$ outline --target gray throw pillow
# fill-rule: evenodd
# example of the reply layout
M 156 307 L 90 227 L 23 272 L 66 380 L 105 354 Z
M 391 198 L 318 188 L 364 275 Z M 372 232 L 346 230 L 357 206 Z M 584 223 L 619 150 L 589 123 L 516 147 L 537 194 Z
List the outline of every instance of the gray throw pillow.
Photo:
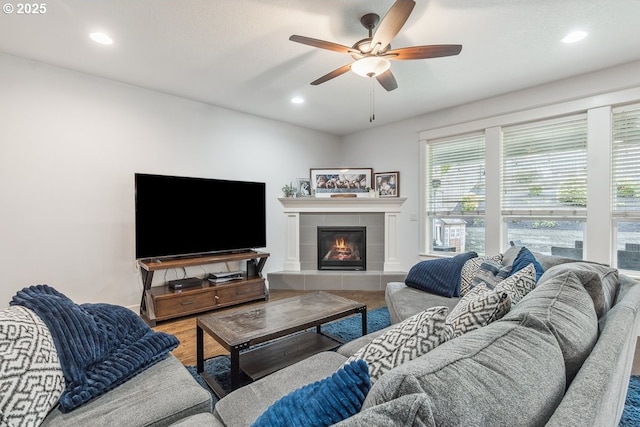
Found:
M 573 272 L 569 271 L 553 276 L 549 276 L 547 280 L 542 282 L 521 301 L 513 307 L 511 311 L 504 319 L 517 318 L 526 314 L 534 316 L 544 322 L 554 334 L 562 351 L 566 370 L 567 382 L 571 381 L 591 352 L 596 342 L 598 333 L 598 321 L 592 301 L 577 275 Z
M 381 378 L 372 387 L 363 405 L 363 411 L 406 395 L 424 392 L 430 403 L 434 426 L 544 426 L 562 399 L 565 392 L 565 372 L 562 353 L 555 338 L 544 323 L 527 314 L 523 314 L 520 318 L 509 321 L 501 320 L 447 342 L 421 357 L 398 367 Z
M 573 271 L 577 276 L 591 297 L 598 317 L 599 318 L 603 317 L 613 305 L 619 288 L 618 270 L 604 265 L 594 263 L 582 262 L 572 262 L 555 266 L 546 271 L 540 280 L 542 282 L 564 272 Z
M 511 266 L 518 255 L 522 247 L 523 246 L 510 246 L 502 255 L 502 257 L 501 262 L 503 266 Z

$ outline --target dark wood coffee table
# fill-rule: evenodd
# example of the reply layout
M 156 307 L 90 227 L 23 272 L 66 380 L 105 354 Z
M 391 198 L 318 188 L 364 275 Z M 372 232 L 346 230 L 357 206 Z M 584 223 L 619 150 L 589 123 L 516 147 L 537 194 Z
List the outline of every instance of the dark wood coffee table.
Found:
M 197 371 L 220 398 L 227 394 L 214 377 L 204 372 L 204 331 L 229 351 L 231 360 L 230 375 L 232 391 L 238 388 L 240 368 L 253 380 L 258 379 L 318 352 L 334 349 L 344 343 L 340 339 L 321 332 L 321 325 L 350 315 L 360 313 L 362 318 L 362 334 L 367 334 L 366 305 L 322 291 L 318 291 L 276 301 L 197 318 Z M 261 343 L 266 343 L 256 348 L 250 348 Z

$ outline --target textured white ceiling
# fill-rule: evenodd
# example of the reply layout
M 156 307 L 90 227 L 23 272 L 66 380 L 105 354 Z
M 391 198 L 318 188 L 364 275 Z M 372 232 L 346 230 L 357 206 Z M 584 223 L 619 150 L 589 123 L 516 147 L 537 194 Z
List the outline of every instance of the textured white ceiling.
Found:
M 46 13 L 39 15 L 0 14 L 0 52 L 33 59 L 131 84 L 338 135 L 343 135 L 440 109 L 629 62 L 640 60 L 640 0 L 419 0 L 409 19 L 392 44 L 393 48 L 430 44 L 463 44 L 462 52 L 457 56 L 424 60 L 392 62 L 392 70 L 400 88 L 388 93 L 375 83 L 375 123 L 369 123 L 370 80 L 348 73 L 315 87 L 308 83 L 334 69 L 351 62 L 349 55 L 313 48 L 287 40 L 293 33 L 350 46 L 368 34 L 358 21 L 362 15 L 372 12 L 384 16 L 395 0 L 59 0 L 48 2 Z M 559 41 L 567 32 L 579 28 L 590 32 L 585 41 L 568 46 Z M 116 42 L 111 46 L 98 46 L 86 36 L 96 30 L 107 32 Z M 294 94 L 306 99 L 302 106 L 289 103 Z

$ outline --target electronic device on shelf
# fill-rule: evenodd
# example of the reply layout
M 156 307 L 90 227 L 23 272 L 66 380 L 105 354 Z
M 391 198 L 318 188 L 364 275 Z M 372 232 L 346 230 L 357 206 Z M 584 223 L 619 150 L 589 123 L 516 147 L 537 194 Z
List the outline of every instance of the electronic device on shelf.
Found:
M 245 276 L 243 271 L 233 271 L 231 272 L 226 272 L 210 273 L 208 278 L 209 282 L 216 284 L 223 283 L 236 280 L 244 279 Z
M 203 280 L 196 277 L 191 277 L 187 278 L 179 279 L 169 281 L 168 284 L 169 288 L 175 290 L 187 289 L 188 288 L 198 287 L 202 285 Z
M 265 183 L 136 173 L 135 178 L 135 251 L 136 259 L 159 259 L 206 254 L 239 252 L 266 247 L 266 216 Z

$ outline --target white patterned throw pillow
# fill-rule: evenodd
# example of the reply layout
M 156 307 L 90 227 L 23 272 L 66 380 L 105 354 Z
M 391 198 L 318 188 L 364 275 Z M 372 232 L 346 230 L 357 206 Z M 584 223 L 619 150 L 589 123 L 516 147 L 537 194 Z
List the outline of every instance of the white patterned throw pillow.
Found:
M 396 367 L 425 354 L 449 339 L 453 338 L 453 330 L 444 323 L 449 309 L 443 306 L 438 306 L 427 309 L 397 324 L 382 335 L 378 336 L 359 350 L 344 363 L 347 364 L 358 359 L 362 359 L 366 361 L 369 367 L 370 378 L 372 383 L 378 379 L 385 373 Z
M 483 262 L 490 261 L 498 262 L 498 263 L 502 261 L 502 254 L 496 254 L 498 255 L 486 256 L 478 257 L 470 259 L 466 261 L 463 267 L 461 272 L 460 285 L 460 296 L 464 296 L 472 287 L 472 282 Z
M 511 301 L 508 292 L 489 289 L 486 284 L 482 283 L 473 288 L 463 297 L 449 314 L 446 319 L 446 323 L 451 326 L 456 337 L 489 324 L 501 318 L 508 313 L 511 307 Z
M 534 264 L 529 264 L 529 265 L 520 270 L 516 273 L 503 280 L 496 285 L 496 291 L 505 292 L 509 294 L 512 304 L 515 305 L 531 291 L 536 287 L 536 272 Z
M 38 426 L 57 402 L 64 388 L 64 379 L 57 352 L 50 332 L 44 323 L 33 311 L 21 306 L 11 306 L 0 311 L 0 426 Z

